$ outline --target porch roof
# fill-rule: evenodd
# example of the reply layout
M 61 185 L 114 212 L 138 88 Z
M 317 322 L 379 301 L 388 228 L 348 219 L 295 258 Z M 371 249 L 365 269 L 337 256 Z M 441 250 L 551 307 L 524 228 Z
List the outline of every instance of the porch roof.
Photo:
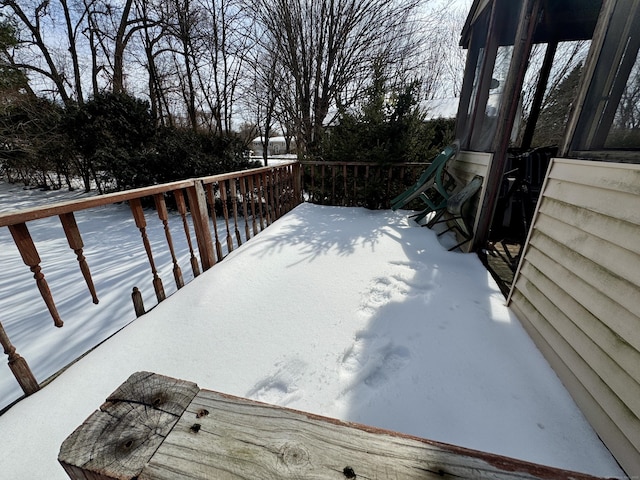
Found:
M 621 471 L 510 311 L 504 305 L 504 298 L 476 256 L 445 252 L 433 232 L 411 223 L 405 213 L 302 204 L 155 308 L 77 362 L 44 389 L 20 402 L 0 418 L 1 468 L 6 478 L 67 479 L 56 459 L 61 442 L 133 372 L 145 370 L 197 382 L 200 387 L 484 451 L 601 476 L 622 476 Z

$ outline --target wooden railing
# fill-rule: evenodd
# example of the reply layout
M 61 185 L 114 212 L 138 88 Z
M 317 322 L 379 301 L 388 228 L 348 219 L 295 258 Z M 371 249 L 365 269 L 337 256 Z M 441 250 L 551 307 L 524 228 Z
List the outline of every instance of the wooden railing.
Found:
M 303 171 L 303 190 L 307 201 L 318 204 L 344 206 L 362 206 L 373 209 L 390 208 L 390 200 L 404 191 L 413 184 L 429 163 L 395 163 L 386 165 L 370 162 L 318 162 L 302 161 Z
M 195 277 L 212 266 L 229 252 L 254 236 L 302 201 L 300 163 L 292 162 L 287 164 L 182 181 L 93 197 L 82 200 L 61 203 L 0 215 L 0 227 L 8 227 L 24 263 L 32 272 L 39 291 L 56 327 L 63 327 L 63 322 L 44 274 L 40 256 L 28 228 L 28 223 L 35 220 L 58 216 L 69 246 L 73 250 L 93 302 L 99 301 L 89 266 L 84 255 L 84 243 L 76 222 L 74 212 L 95 207 L 127 202 L 140 234 L 151 272 L 153 289 L 158 303 L 167 298 L 147 233 L 147 219 L 143 206 L 152 204 L 164 229 L 166 245 L 170 255 L 174 280 L 178 289 L 184 285 L 182 269 L 177 257 L 169 224 L 169 203 L 179 214 L 189 250 L 190 266 Z M 20 356 L 0 322 L 0 342 L 8 359 L 9 366 L 25 394 L 32 394 L 41 387 L 24 358 Z M 146 311 L 137 286 L 131 286 L 135 312 L 138 317 Z M 218 220 L 224 220 L 224 227 L 219 229 Z M 190 232 L 193 227 L 195 242 Z
M 55 326 L 62 327 L 63 323 L 47 281 L 40 256 L 28 226 L 31 221 L 58 216 L 70 249 L 75 253 L 77 263 L 93 303 L 99 303 L 99 298 L 84 251 L 85 245 L 73 213 L 91 208 L 126 202 L 130 209 L 148 261 L 153 289 L 158 303 L 166 298 L 165 288 L 147 232 L 148 222 L 144 207 L 152 206 L 163 229 L 175 284 L 179 290 L 185 283 L 169 223 L 171 219 L 178 218 L 181 224 L 177 230 L 183 231 L 189 251 L 189 267 L 194 277 L 213 266 L 230 252 L 257 234 L 305 199 L 313 203 L 347 206 L 365 206 L 369 208 L 388 208 L 390 199 L 411 186 L 427 164 L 408 163 L 385 165 L 357 162 L 292 162 L 286 164 L 176 182 L 7 213 L 0 215 L 0 227 L 8 227 L 24 263 L 31 271 L 40 294 Z M 9 366 L 25 394 L 30 394 L 41 388 L 24 358 L 20 356 L 0 322 L 0 342 L 8 359 Z M 136 317 L 144 314 L 146 310 L 138 286 L 130 285 Z

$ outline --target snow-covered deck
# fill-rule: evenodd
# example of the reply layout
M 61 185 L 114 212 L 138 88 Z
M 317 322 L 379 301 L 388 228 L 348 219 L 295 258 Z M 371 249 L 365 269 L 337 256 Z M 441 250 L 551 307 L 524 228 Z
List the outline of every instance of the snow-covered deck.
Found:
M 557 467 L 608 477 L 624 475 L 503 301 L 504 297 L 476 256 L 446 252 L 432 231 L 416 226 L 402 213 L 302 204 L 153 310 L 88 354 L 41 391 L 17 404 L 0 418 L 0 469 L 3 478 L 40 479 L 67 479 L 56 459 L 61 442 L 134 371 L 145 370 L 196 382 L 200 387 L 253 399 Z

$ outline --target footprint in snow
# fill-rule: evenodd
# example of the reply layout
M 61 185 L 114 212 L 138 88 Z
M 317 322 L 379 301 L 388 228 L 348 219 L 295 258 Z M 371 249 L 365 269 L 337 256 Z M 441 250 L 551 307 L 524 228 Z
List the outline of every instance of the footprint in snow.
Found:
M 427 301 L 432 292 L 437 286 L 431 279 L 421 278 L 425 275 L 418 273 L 426 268 L 424 265 L 402 264 L 394 264 L 392 272 L 388 275 L 374 279 L 367 290 L 363 294 L 363 298 L 359 310 L 361 314 L 368 316 L 374 315 L 378 309 L 393 301 L 401 301 L 408 296 L 424 296 Z
M 347 384 L 343 393 L 350 391 L 358 385 L 364 384 L 373 389 L 380 387 L 392 379 L 395 374 L 409 363 L 411 356 L 410 352 L 406 347 L 395 345 L 390 341 L 374 336 L 361 335 L 357 336 L 355 341 L 345 352 L 341 360 L 341 376 Z
M 290 359 L 276 364 L 277 369 L 275 373 L 264 378 L 256 383 L 252 389 L 247 392 L 246 397 L 262 402 L 281 406 L 285 406 L 301 398 L 302 394 L 298 390 L 297 382 L 303 374 L 306 366 L 305 362 L 299 359 Z

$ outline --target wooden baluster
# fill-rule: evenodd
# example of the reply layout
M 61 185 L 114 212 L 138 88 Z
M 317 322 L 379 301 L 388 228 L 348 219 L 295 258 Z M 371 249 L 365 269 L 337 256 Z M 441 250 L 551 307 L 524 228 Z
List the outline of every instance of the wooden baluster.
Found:
M 347 201 L 348 194 L 347 181 L 347 166 L 345 163 L 343 166 L 343 185 L 344 197 L 343 206 L 347 206 L 351 204 L 351 201 Z
M 278 169 L 277 185 L 278 185 L 278 205 L 279 219 L 285 213 L 286 207 L 286 167 L 282 167 Z
M 390 198 L 392 180 L 393 172 L 392 167 L 390 166 L 388 171 L 387 180 L 387 189 L 385 197 L 385 204 L 384 202 L 383 208 L 390 208 Z
M 287 212 L 292 210 L 294 207 L 294 184 L 293 165 L 289 165 L 287 168 Z
M 331 167 L 332 181 L 331 205 L 335 205 L 336 175 L 336 168 L 333 164 Z
M 284 215 L 286 207 L 285 203 L 286 201 L 286 167 L 278 169 L 278 183 L 277 181 L 278 188 L 279 210 L 279 217 Z
M 243 206 L 243 215 L 245 223 L 245 238 L 247 241 L 251 238 L 248 220 L 248 210 L 247 193 L 245 177 L 239 178 L 241 194 L 242 198 Z
M 314 164 L 310 164 L 312 165 L 309 165 L 310 170 L 311 182 L 311 190 L 309 194 L 309 200 L 311 203 L 315 203 L 316 199 L 315 186 L 315 169 L 316 165 Z
M 320 204 L 324 204 L 325 202 L 325 179 L 326 171 L 324 163 L 321 167 L 321 200 Z
M 302 199 L 302 171 L 300 163 L 297 163 L 291 166 L 292 175 L 291 179 L 292 191 L 292 208 L 294 208 L 301 203 Z
M 215 245 L 216 253 L 218 261 L 221 261 L 224 257 L 222 250 L 221 243 L 219 239 L 217 220 L 217 217 L 215 207 L 215 197 L 213 191 L 213 184 L 207 184 L 206 189 L 207 196 L 207 200 L 213 223 L 214 231 Z
M 146 231 L 146 221 L 140 200 L 139 198 L 135 198 L 128 201 L 137 227 L 140 231 L 144 246 L 151 268 L 153 276 L 153 284 L 158 302 L 163 301 L 166 297 L 161 279 L 158 274 L 152 254 L 150 243 Z
M 280 182 L 280 170 L 276 168 L 272 173 L 273 177 L 272 182 L 273 196 L 272 194 L 274 213 L 275 219 L 279 219 L 281 215 L 280 209 L 281 205 Z
M 289 177 L 288 175 L 290 167 L 286 166 L 280 169 L 280 196 L 281 216 L 285 214 L 288 210 L 288 185 Z
M 184 282 L 180 266 L 176 257 L 175 251 L 170 230 L 168 223 L 168 212 L 163 192 L 158 194 L 154 195 L 154 200 L 159 219 L 162 221 L 166 238 L 170 253 L 173 265 L 173 273 L 175 282 L 178 289 L 182 288 L 184 286 Z
M 228 253 L 233 252 L 233 240 L 230 232 L 229 219 L 229 214 L 228 210 L 227 201 L 226 185 L 225 181 L 220 181 L 219 186 L 222 204 L 223 208 L 223 212 L 225 223 L 227 235 L 226 236 L 226 240 L 228 248 Z
M 132 292 L 132 299 L 134 306 L 134 310 L 136 314 L 136 317 L 140 317 L 146 313 L 143 301 L 142 295 L 138 288 L 134 286 Z
M 266 204 L 264 200 L 264 183 L 263 179 L 264 173 L 256 175 L 256 183 L 257 197 L 259 216 L 260 226 L 260 230 L 263 231 L 265 227 L 265 223 L 266 211 L 264 211 Z
M 63 327 L 63 322 L 59 315 L 50 290 L 39 265 L 41 260 L 25 223 L 18 223 L 20 224 L 10 225 L 8 227 L 18 249 L 25 264 L 30 267 L 36 281 L 37 286 L 46 305 L 52 317 L 56 327 Z
M 262 185 L 263 196 L 265 201 L 264 205 L 266 209 L 266 225 L 269 226 L 273 221 L 273 213 L 271 209 L 270 183 L 272 176 L 270 173 L 268 176 L 266 170 L 262 175 Z
M 59 215 L 69 246 L 75 253 L 82 273 L 92 298 L 93 304 L 98 304 L 99 302 L 95 288 L 92 279 L 89 267 L 83 254 L 83 243 L 73 212 Z
M 271 208 L 273 213 L 271 218 L 275 221 L 280 217 L 280 196 L 278 193 L 278 170 L 274 169 L 271 173 L 269 189 L 271 200 Z
M 357 203 L 357 185 L 358 167 L 357 165 L 353 165 L 353 172 L 354 170 L 353 177 L 353 205 L 355 206 Z
M 364 200 L 366 206 L 367 200 L 368 180 L 369 176 L 369 166 L 368 164 L 365 168 L 365 175 L 364 194 Z
M 256 223 L 255 200 L 255 195 L 254 174 L 248 177 L 249 190 L 249 194 L 250 208 L 252 220 L 252 227 L 254 236 L 258 234 L 257 221 Z
M 0 322 L 0 345 L 2 345 L 4 352 L 8 357 L 8 365 L 23 391 L 27 395 L 33 394 L 41 388 L 29 367 L 25 359 L 18 354 L 15 348 L 10 341 L 2 324 Z
M 175 190 L 173 193 L 177 205 L 178 211 L 181 216 L 190 255 L 190 261 L 193 274 L 195 278 L 200 274 L 200 270 L 198 261 L 195 255 L 190 234 L 189 225 L 187 219 L 187 211 L 186 204 L 182 190 Z
M 283 174 L 283 178 L 284 200 L 285 213 L 291 210 L 292 208 L 291 204 L 292 200 L 292 166 L 290 165 L 284 168 Z
M 234 232 L 236 237 L 237 245 L 241 247 L 242 243 L 240 232 L 238 228 L 238 203 L 237 192 L 236 179 L 229 180 L 230 184 L 231 193 L 232 201 L 232 209 L 234 221 Z

